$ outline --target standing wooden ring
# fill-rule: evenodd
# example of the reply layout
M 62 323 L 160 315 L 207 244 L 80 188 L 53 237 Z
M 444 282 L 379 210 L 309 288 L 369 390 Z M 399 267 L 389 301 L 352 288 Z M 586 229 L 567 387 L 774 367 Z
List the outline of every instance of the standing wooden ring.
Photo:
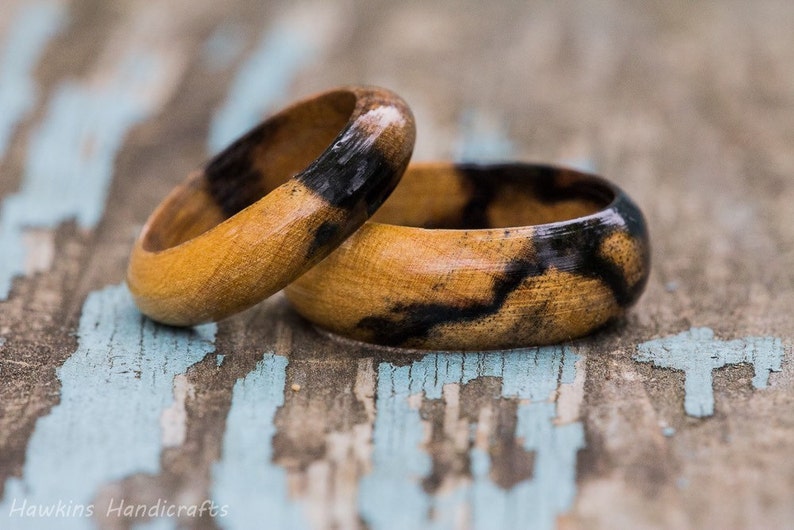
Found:
M 415 140 L 415 124 L 407 104 L 397 95 L 381 88 L 347 87 L 308 98 L 271 117 L 224 150 L 172 192 L 150 217 L 132 250 L 126 281 L 139 309 L 150 318 L 171 325 L 192 325 L 221 319 L 253 305 L 275 293 L 327 255 L 370 217 L 396 186 L 410 158 Z
M 486 165 L 455 165 L 448 163 L 410 165 L 399 187 L 374 217 L 323 261 L 285 289 L 287 296 L 298 312 L 322 328 L 356 340 L 392 346 L 445 350 L 480 350 L 548 344 L 573 339 L 589 333 L 621 315 L 642 294 L 649 273 L 650 254 L 647 230 L 642 213 L 632 200 L 615 185 L 598 177 L 568 169 L 526 164 Z

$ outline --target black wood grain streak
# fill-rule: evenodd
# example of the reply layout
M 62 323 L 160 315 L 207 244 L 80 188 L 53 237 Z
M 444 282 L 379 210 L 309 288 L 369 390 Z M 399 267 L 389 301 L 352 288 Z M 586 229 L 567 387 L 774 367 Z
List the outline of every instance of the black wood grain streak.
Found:
M 294 178 L 318 195 L 331 206 L 349 211 L 353 225 L 358 226 L 375 212 L 391 193 L 398 183 L 408 161 L 402 164 L 388 158 L 360 131 L 353 129 L 339 135 L 332 148 L 327 150 Z M 263 197 L 268 191 L 264 185 L 265 180 L 252 161 L 256 147 L 268 141 L 281 125 L 283 118 L 276 116 L 239 139 L 211 160 L 205 167 L 205 177 L 208 183 L 209 192 L 226 216 L 230 217 Z M 327 227 L 316 235 L 329 241 Z
M 325 221 L 314 232 L 311 243 L 307 252 L 307 259 L 310 259 L 339 240 L 342 233 L 342 226 L 337 223 L 329 221 Z
M 340 134 L 332 148 L 326 151 L 295 178 L 334 207 L 369 216 L 380 207 L 396 186 L 404 170 L 404 166 L 395 161 L 390 160 L 363 132 L 353 128 Z
M 357 327 L 371 332 L 375 341 L 384 345 L 398 346 L 413 338 L 425 338 L 439 325 L 477 320 L 496 313 L 501 309 L 506 299 L 527 277 L 540 275 L 543 271 L 534 259 L 517 258 L 507 263 L 502 273 L 494 279 L 489 299 L 481 302 L 475 302 L 462 306 L 455 306 L 443 303 L 409 304 L 398 304 L 391 308 L 389 315 L 367 317 L 358 322 Z
M 517 190 L 531 196 L 544 203 L 549 204 L 572 199 L 586 199 L 601 203 L 605 207 L 615 198 L 611 190 L 594 181 L 585 179 L 563 182 L 560 177 L 565 170 L 547 165 L 506 163 L 485 165 L 473 164 L 460 164 L 455 167 L 471 188 L 471 197 L 464 207 L 458 228 L 471 229 L 481 229 L 490 228 L 487 212 L 489 206 L 498 196 L 500 191 L 506 189 Z
M 600 250 L 604 240 L 617 231 L 627 231 L 635 238 L 645 233 L 645 225 L 641 215 L 627 197 L 620 195 L 614 205 L 615 209 L 631 215 L 632 221 L 622 224 L 619 217 L 601 216 L 564 224 L 544 225 L 538 227 L 533 238 L 533 243 L 524 256 L 518 256 L 508 261 L 502 273 L 493 279 L 489 296 L 483 301 L 477 301 L 462 306 L 437 302 L 429 303 L 397 304 L 391 307 L 388 314 L 367 317 L 358 322 L 358 327 L 371 333 L 374 341 L 385 345 L 400 346 L 410 340 L 427 338 L 437 326 L 477 320 L 499 313 L 508 296 L 528 278 L 541 276 L 551 269 L 568 272 L 577 275 L 598 280 L 610 289 L 617 304 L 624 308 L 630 306 L 641 294 L 647 277 L 631 287 L 618 265 L 601 255 Z
M 599 280 L 610 289 L 615 300 L 621 307 L 626 307 L 633 301 L 631 292 L 622 271 L 616 264 L 600 255 L 600 248 L 603 241 L 617 229 L 610 227 L 603 227 L 599 220 L 593 219 L 582 223 L 581 229 L 568 231 L 562 236 L 554 233 L 555 228 L 541 225 L 536 230 L 536 257 L 544 272 L 551 268 L 561 271 Z
M 341 132 L 331 149 L 326 151 L 305 170 L 294 178 L 301 183 L 333 207 L 347 211 L 342 221 L 334 223 L 326 221 L 315 231 L 308 252 L 309 259 L 323 249 L 334 248 L 350 235 L 380 207 L 397 185 L 404 171 L 407 160 L 402 164 L 391 160 L 378 149 L 377 144 L 372 144 L 364 134 L 354 129 Z
M 263 197 L 269 191 L 264 188 L 264 179 L 252 161 L 256 147 L 267 141 L 282 125 L 284 118 L 275 116 L 237 140 L 208 162 L 204 170 L 209 192 L 226 217 L 231 217 Z

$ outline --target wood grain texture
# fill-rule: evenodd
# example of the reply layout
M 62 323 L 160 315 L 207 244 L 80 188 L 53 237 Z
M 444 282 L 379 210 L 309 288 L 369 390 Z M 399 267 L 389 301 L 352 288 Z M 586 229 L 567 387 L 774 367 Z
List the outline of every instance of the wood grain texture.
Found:
M 0 307 L 0 528 L 406 528 L 791 528 L 794 520 L 794 375 L 790 361 L 794 334 L 794 155 L 794 6 L 786 0 L 640 3 L 623 0 L 514 3 L 349 1 L 331 2 L 176 1 L 12 0 L 0 19 L 0 125 L 6 129 L 0 168 L 0 279 L 9 285 Z M 326 88 L 354 82 L 387 86 L 406 98 L 417 118 L 417 158 L 517 159 L 581 164 L 616 181 L 643 208 L 651 231 L 654 266 L 646 293 L 622 324 L 590 338 L 555 348 L 483 353 L 436 352 L 410 356 L 329 338 L 298 317 L 280 295 L 212 329 L 184 335 L 137 318 L 122 285 L 129 250 L 144 220 L 171 188 L 219 147 L 285 103 Z M 225 517 L 184 513 L 156 521 L 123 507 L 201 506 L 206 500 L 228 510 Z M 11 513 L 26 501 L 35 511 L 71 501 L 72 518 Z M 93 506 L 93 518 L 75 516 L 77 504 Z M 28 8 L 40 14 L 25 22 Z

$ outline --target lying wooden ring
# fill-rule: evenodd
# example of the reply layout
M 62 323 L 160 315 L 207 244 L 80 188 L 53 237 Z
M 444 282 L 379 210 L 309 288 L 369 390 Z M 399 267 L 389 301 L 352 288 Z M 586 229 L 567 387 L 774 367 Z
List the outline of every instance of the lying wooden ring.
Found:
M 594 175 L 542 165 L 460 165 L 434 163 L 410 166 L 398 187 L 374 217 L 322 262 L 286 288 L 286 295 L 299 313 L 322 328 L 356 340 L 392 346 L 445 350 L 481 350 L 556 343 L 586 335 L 621 315 L 642 293 L 649 273 L 650 255 L 645 219 L 635 203 L 615 185 Z
M 191 325 L 218 320 L 249 307 L 275 293 L 327 255 L 370 217 L 396 186 L 410 158 L 415 140 L 415 124 L 409 108 L 399 96 L 384 89 L 364 87 L 345 87 L 304 100 L 271 117 L 232 144 L 174 190 L 153 213 L 133 247 L 126 280 L 139 309 L 150 318 L 171 325 Z

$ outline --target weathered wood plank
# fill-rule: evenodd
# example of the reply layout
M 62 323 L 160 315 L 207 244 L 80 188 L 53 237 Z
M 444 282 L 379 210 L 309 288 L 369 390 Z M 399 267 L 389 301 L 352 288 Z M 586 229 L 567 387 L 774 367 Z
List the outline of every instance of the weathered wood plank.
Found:
M 2 434 L 5 442 L 3 476 L 20 473 L 26 445 L 36 419 L 58 401 L 58 380 L 54 371 L 74 350 L 75 322 L 63 321 L 77 286 L 85 280 L 81 271 L 91 253 L 86 251 L 93 235 L 88 231 L 100 220 L 116 156 L 129 129 L 164 103 L 174 89 L 172 74 L 180 68 L 174 57 L 180 54 L 175 35 L 157 38 L 160 29 L 149 22 L 164 15 L 163 6 L 142 10 L 131 4 L 131 16 L 117 19 L 115 31 L 109 32 L 105 54 L 96 58 L 95 69 L 70 75 L 52 86 L 49 96 L 40 98 L 47 110 L 36 127 L 20 131 L 29 133 L 27 155 L 19 165 L 22 175 L 18 192 L 3 197 L 2 208 L 3 283 L 26 272 L 21 265 L 32 256 L 56 256 L 54 261 L 34 259 L 51 273 L 16 282 L 13 296 L 3 303 L 2 330 L 8 338 L 3 349 L 3 374 L 2 399 L 4 411 Z M 63 45 L 79 54 L 93 55 L 93 50 L 80 42 L 80 36 L 69 33 Z M 39 246 L 30 250 L 22 247 L 32 228 Z M 85 229 L 76 231 L 73 223 L 64 228 L 59 223 L 75 219 Z M 85 294 L 80 292 L 74 299 L 79 307 Z M 187 32 L 181 38 L 196 40 Z M 167 43 L 168 51 L 157 50 Z
M 786 528 L 793 521 L 794 377 L 791 366 L 794 295 L 794 155 L 789 147 L 794 139 L 794 6 L 785 1 L 644 4 L 624 1 L 499 3 L 285 2 L 138 1 L 40 0 L 5 4 L 0 27 L 0 285 L 7 284 L 0 306 L 0 527 L 209 528 L 552 528 Z M 654 245 L 654 269 L 646 296 L 621 324 L 575 344 L 552 348 L 480 353 L 400 353 L 329 338 L 298 318 L 280 296 L 226 322 L 193 333 L 168 330 L 137 318 L 122 285 L 127 253 L 138 228 L 163 195 L 204 157 L 281 103 L 326 87 L 353 82 L 383 84 L 406 96 L 418 119 L 417 158 L 526 159 L 584 164 L 615 178 L 647 212 Z M 123 507 L 201 506 L 205 501 L 225 515 L 155 519 L 125 515 Z M 58 502 L 92 506 L 94 517 L 31 518 L 11 510 L 23 503 L 47 508 Z

